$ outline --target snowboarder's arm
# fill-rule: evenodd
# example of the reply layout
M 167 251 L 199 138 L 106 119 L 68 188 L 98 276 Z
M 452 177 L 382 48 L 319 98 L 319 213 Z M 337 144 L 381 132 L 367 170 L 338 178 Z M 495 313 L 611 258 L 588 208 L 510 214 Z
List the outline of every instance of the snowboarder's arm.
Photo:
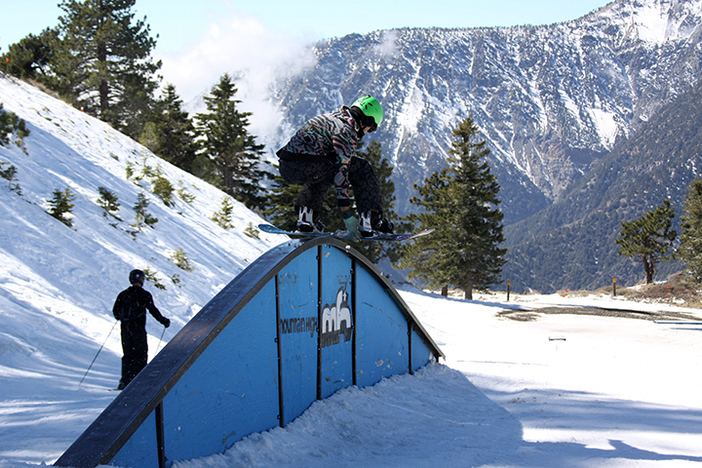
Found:
M 338 171 L 334 177 L 334 181 L 338 206 L 343 209 L 345 207 L 350 207 L 350 191 L 349 168 L 352 158 L 355 154 L 358 139 L 353 128 L 347 125 L 337 134 L 332 139 L 337 158 Z

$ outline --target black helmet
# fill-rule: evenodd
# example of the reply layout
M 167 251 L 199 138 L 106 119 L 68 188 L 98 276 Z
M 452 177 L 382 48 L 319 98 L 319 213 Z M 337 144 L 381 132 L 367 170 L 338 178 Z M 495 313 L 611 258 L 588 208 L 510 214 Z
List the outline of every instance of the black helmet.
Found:
M 145 280 L 145 273 L 141 270 L 135 269 L 130 272 L 129 276 L 129 280 L 131 284 L 139 283 L 139 284 L 143 285 Z

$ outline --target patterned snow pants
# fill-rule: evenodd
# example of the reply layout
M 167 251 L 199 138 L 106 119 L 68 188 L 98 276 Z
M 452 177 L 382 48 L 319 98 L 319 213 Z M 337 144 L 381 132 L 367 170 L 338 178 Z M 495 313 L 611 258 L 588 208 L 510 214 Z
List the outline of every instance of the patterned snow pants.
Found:
M 282 177 L 289 183 L 304 185 L 296 203 L 296 207 L 309 207 L 317 213 L 321 212 L 323 202 L 329 189 L 334 183 L 334 177 L 338 170 L 332 163 L 314 163 L 280 160 L 279 170 Z M 354 196 L 359 214 L 372 210 L 382 213 L 383 207 L 380 182 L 367 160 L 353 156 L 349 165 L 349 180 L 354 192 Z

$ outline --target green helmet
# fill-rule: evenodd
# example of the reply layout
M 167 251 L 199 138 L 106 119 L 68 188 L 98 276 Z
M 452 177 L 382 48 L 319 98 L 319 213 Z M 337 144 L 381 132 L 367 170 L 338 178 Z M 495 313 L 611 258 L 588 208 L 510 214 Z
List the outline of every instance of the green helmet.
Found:
M 361 110 L 364 115 L 373 119 L 376 127 L 382 122 L 383 118 L 383 111 L 382 107 L 378 101 L 374 97 L 367 95 L 358 99 L 353 103 L 351 107 L 357 107 Z

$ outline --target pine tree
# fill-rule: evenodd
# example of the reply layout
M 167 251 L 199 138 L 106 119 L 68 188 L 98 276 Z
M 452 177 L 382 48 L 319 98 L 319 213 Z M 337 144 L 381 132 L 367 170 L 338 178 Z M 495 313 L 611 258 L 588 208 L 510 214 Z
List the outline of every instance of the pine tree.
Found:
M 63 192 L 57 189 L 53 191 L 53 198 L 48 201 L 50 208 L 47 213 L 67 226 L 72 228 L 72 219 L 65 216 L 68 214 L 72 214 L 72 210 L 74 206 L 72 202 L 75 198 L 75 193 L 74 195 L 68 186 Z
M 0 177 L 8 181 L 8 189 L 15 192 L 19 195 L 22 195 L 21 189 L 16 177 L 17 173 L 17 168 L 13 165 L 6 162 L 0 161 Z M 9 167 L 7 169 L 3 169 L 4 166 L 9 164 Z
M 135 218 L 135 223 L 131 226 L 136 229 L 137 232 L 142 232 L 143 226 L 148 226 L 154 229 L 154 226 L 159 220 L 146 210 L 150 204 L 144 193 L 140 192 L 137 196 L 137 203 L 133 206 L 136 213 Z
M 189 173 L 193 173 L 193 163 L 196 157 L 197 147 L 195 140 L 195 129 L 188 113 L 182 110 L 182 101 L 177 94 L 174 85 L 168 84 L 164 90 L 140 136 L 139 141 L 160 157 Z
M 685 200 L 685 213 L 682 217 L 682 223 L 681 244 L 678 253 L 679 258 L 686 264 L 686 273 L 689 279 L 695 284 L 702 284 L 702 179 L 697 178 L 690 184 L 688 194 Z
M 11 75 L 24 79 L 33 79 L 50 84 L 49 72 L 51 63 L 53 56 L 53 45 L 58 34 L 56 30 L 47 28 L 38 36 L 31 34 L 22 39 L 17 43 L 10 45 L 7 53 L 3 54 L 0 58 L 0 69 Z
M 103 215 L 106 219 L 109 215 L 110 216 L 119 221 L 123 221 L 118 215 L 120 207 L 120 203 L 118 201 L 118 196 L 114 192 L 109 190 L 104 187 L 98 187 L 98 191 L 100 195 L 98 199 L 98 204 L 103 210 Z
M 234 206 L 231 201 L 230 197 L 226 196 L 222 200 L 220 210 L 214 213 L 211 219 L 221 227 L 226 230 L 233 228 L 232 217 Z
M 668 252 L 677 236 L 677 232 L 672 229 L 672 221 L 675 215 L 674 209 L 666 198 L 661 206 L 645 214 L 640 218 L 630 222 L 622 222 L 622 230 L 619 237 L 615 241 L 620 247 L 618 254 L 629 257 L 634 257 L 643 264 L 646 277 L 646 284 L 651 284 L 656 271 L 656 267 L 659 262 L 671 259 Z
M 150 34 L 149 26 L 142 21 L 133 22 L 134 16 L 132 12 L 136 0 L 63 0 L 60 6 L 65 13 L 59 20 L 59 37 L 55 44 L 52 70 L 56 78 L 53 88 L 65 97 L 69 98 L 75 106 L 109 123 L 129 136 L 136 138 L 153 103 L 153 96 L 158 84 L 155 74 L 162 64 L 151 61 L 150 54 L 157 43 Z
M 5 146 L 13 139 L 18 146 L 23 147 L 23 139 L 31 133 L 26 127 L 25 121 L 12 112 L 8 112 L 4 111 L 2 102 L 0 105 L 0 146 Z
M 452 285 L 465 288 L 466 298 L 471 299 L 473 288 L 484 289 L 499 281 L 506 250 L 498 247 L 504 240 L 502 229 L 503 214 L 499 210 L 499 186 L 486 161 L 489 152 L 484 141 L 474 143 L 479 131 L 472 118 L 468 117 L 454 130 L 449 167 L 436 172 L 426 179 L 423 186 L 415 185 L 418 195 L 409 200 L 422 208 L 421 213 L 409 215 L 409 219 L 420 224 L 421 228 L 437 228 L 432 235 L 419 238 L 405 248 L 399 266 L 410 269 L 409 278 L 421 277 L 428 281 L 429 285 L 436 288 Z
M 198 129 L 205 138 L 202 144 L 204 158 L 212 164 L 214 179 L 210 178 L 217 186 L 250 208 L 261 208 L 263 204 L 259 182 L 265 177 L 273 178 L 271 174 L 260 168 L 264 146 L 255 143 L 256 137 L 248 133 L 250 112 L 240 112 L 237 107 L 241 102 L 235 98 L 237 90 L 229 74 L 224 74 L 205 100 L 208 112 L 195 115 Z M 201 174 L 202 178 L 208 179 L 207 174 Z

